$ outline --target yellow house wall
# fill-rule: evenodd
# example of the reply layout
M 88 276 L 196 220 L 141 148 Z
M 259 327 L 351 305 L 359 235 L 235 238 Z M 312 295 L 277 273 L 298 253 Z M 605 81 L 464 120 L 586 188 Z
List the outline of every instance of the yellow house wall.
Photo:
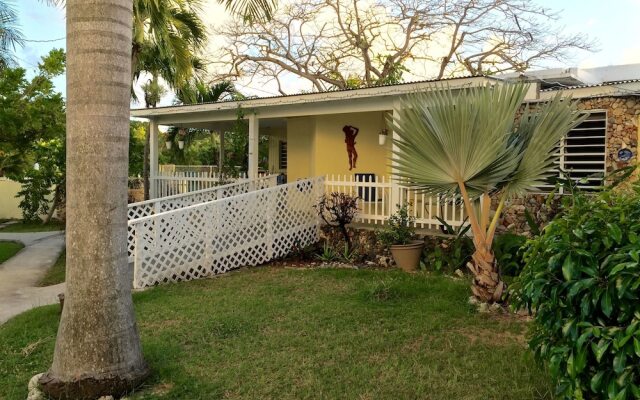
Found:
M 287 120 L 287 153 L 288 157 L 287 164 L 287 179 L 289 182 L 313 176 L 315 169 L 315 118 L 311 117 L 302 117 L 298 118 L 291 118 Z
M 287 174 L 289 182 L 313 176 L 334 175 L 352 175 L 356 173 L 371 173 L 381 176 L 388 176 L 390 172 L 391 138 L 387 138 L 385 145 L 379 145 L 378 133 L 384 128 L 383 112 L 369 112 L 365 113 L 352 113 L 325 115 L 313 117 L 291 118 L 287 122 L 288 163 Z M 351 125 L 360 129 L 356 140 L 356 150 L 358 154 L 356 168 L 350 171 L 343 129 L 344 125 Z M 272 146 L 278 145 L 274 140 Z
M 384 127 L 382 111 L 363 113 L 337 114 L 316 117 L 315 175 L 325 175 L 329 174 L 352 175 L 356 173 L 372 173 L 378 175 L 387 175 L 390 169 L 388 166 L 391 146 L 389 137 L 385 145 L 379 145 L 379 133 Z M 342 129 L 346 125 L 351 125 L 359 129 L 355 147 L 358 154 L 356 168 L 350 171 L 344 133 Z
M 15 197 L 22 186 L 17 182 L 9 180 L 5 178 L 0 178 L 0 219 L 17 219 L 22 217 L 21 209 L 18 206 L 20 199 Z

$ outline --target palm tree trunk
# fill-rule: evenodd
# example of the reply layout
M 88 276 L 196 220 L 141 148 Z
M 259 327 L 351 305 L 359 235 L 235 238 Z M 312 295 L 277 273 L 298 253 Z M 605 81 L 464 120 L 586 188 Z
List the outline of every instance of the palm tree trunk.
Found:
M 480 301 L 488 303 L 500 302 L 505 291 L 506 285 L 500 276 L 499 269 L 493 251 L 485 246 L 476 246 L 476 250 L 472 256 L 472 260 L 466 265 L 474 276 L 471 289 L 475 297 Z
M 65 306 L 62 313 L 51 369 L 39 380 L 43 390 L 54 399 L 93 399 L 106 395 L 118 396 L 140 384 L 149 371 L 142 355 L 131 296 L 132 278 L 127 262 L 127 180 L 132 18 L 132 0 L 67 0 L 67 232 L 67 264 Z

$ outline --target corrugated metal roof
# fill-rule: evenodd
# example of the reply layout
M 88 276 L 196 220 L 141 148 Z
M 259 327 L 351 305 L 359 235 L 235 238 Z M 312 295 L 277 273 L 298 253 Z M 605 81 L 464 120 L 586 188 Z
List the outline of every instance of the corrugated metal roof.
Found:
M 632 80 L 625 80 L 605 82 L 597 84 L 584 85 L 568 86 L 560 86 L 552 88 L 542 89 L 541 92 L 546 92 L 562 90 L 568 90 L 577 89 L 590 88 L 610 86 L 613 86 L 621 84 L 635 83 L 639 83 L 640 79 L 634 79 Z
M 235 102 L 242 102 L 260 99 L 289 98 L 287 97 L 314 95 L 328 93 L 348 92 L 352 91 L 372 89 L 387 87 L 395 87 L 427 83 L 443 82 L 464 79 L 484 77 L 484 78 L 495 79 L 494 77 L 482 75 L 465 75 L 467 76 L 462 76 L 447 78 L 413 81 L 394 84 L 381 84 L 355 88 L 339 89 L 328 90 L 323 92 L 304 92 L 292 94 L 268 96 L 251 97 L 239 100 L 233 99 L 228 99 L 216 102 L 206 102 L 187 104 L 180 104 L 157 107 L 153 109 L 158 109 L 178 107 L 184 107 L 211 104 L 217 104 Z M 132 109 L 135 110 L 142 110 L 146 108 Z

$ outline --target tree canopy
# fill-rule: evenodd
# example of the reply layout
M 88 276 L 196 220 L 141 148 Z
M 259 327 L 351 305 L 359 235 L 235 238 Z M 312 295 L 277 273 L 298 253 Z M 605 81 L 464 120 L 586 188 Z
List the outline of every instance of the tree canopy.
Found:
M 532 1 L 512 0 L 429 0 L 417 2 L 412 0 L 299 0 L 283 4 L 268 21 L 256 21 L 248 26 L 240 17 L 218 29 L 216 33 L 228 38 L 218 60 L 227 78 L 254 77 L 276 81 L 281 93 L 287 93 L 283 83 L 292 76 L 307 80 L 314 92 L 400 82 L 410 73 L 414 76 L 425 78 L 443 78 L 462 75 L 492 74 L 510 71 L 524 71 L 552 60 L 564 60 L 575 49 L 592 49 L 592 43 L 582 35 L 565 34 L 556 24 L 559 14 Z
M 22 68 L 7 68 L 0 70 L 0 176 L 7 176 L 18 181 L 37 161 L 35 151 L 42 142 L 64 138 L 65 126 L 65 105 L 61 94 L 55 90 L 52 79 L 64 72 L 65 53 L 62 49 L 53 50 L 39 63 L 38 74 L 29 81 L 26 77 L 26 70 Z

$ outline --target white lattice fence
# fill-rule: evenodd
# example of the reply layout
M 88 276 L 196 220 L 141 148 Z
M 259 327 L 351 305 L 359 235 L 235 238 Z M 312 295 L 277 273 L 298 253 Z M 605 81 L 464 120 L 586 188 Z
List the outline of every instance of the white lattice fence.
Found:
M 262 189 L 276 186 L 277 182 L 277 175 L 271 175 L 255 179 L 243 181 L 188 193 L 164 197 L 136 203 L 132 203 L 128 205 L 128 219 L 129 221 L 189 206 L 249 192 L 249 191 Z M 128 249 L 129 261 L 133 262 L 133 254 L 135 250 L 135 226 L 130 224 L 128 230 Z
M 234 268 L 257 265 L 285 255 L 295 246 L 305 246 L 318 240 L 317 216 L 313 207 L 324 188 L 324 178 L 314 178 L 251 192 L 182 208 L 129 221 L 135 235 L 134 262 L 134 287 L 138 288 L 162 283 L 188 280 L 226 272 Z

